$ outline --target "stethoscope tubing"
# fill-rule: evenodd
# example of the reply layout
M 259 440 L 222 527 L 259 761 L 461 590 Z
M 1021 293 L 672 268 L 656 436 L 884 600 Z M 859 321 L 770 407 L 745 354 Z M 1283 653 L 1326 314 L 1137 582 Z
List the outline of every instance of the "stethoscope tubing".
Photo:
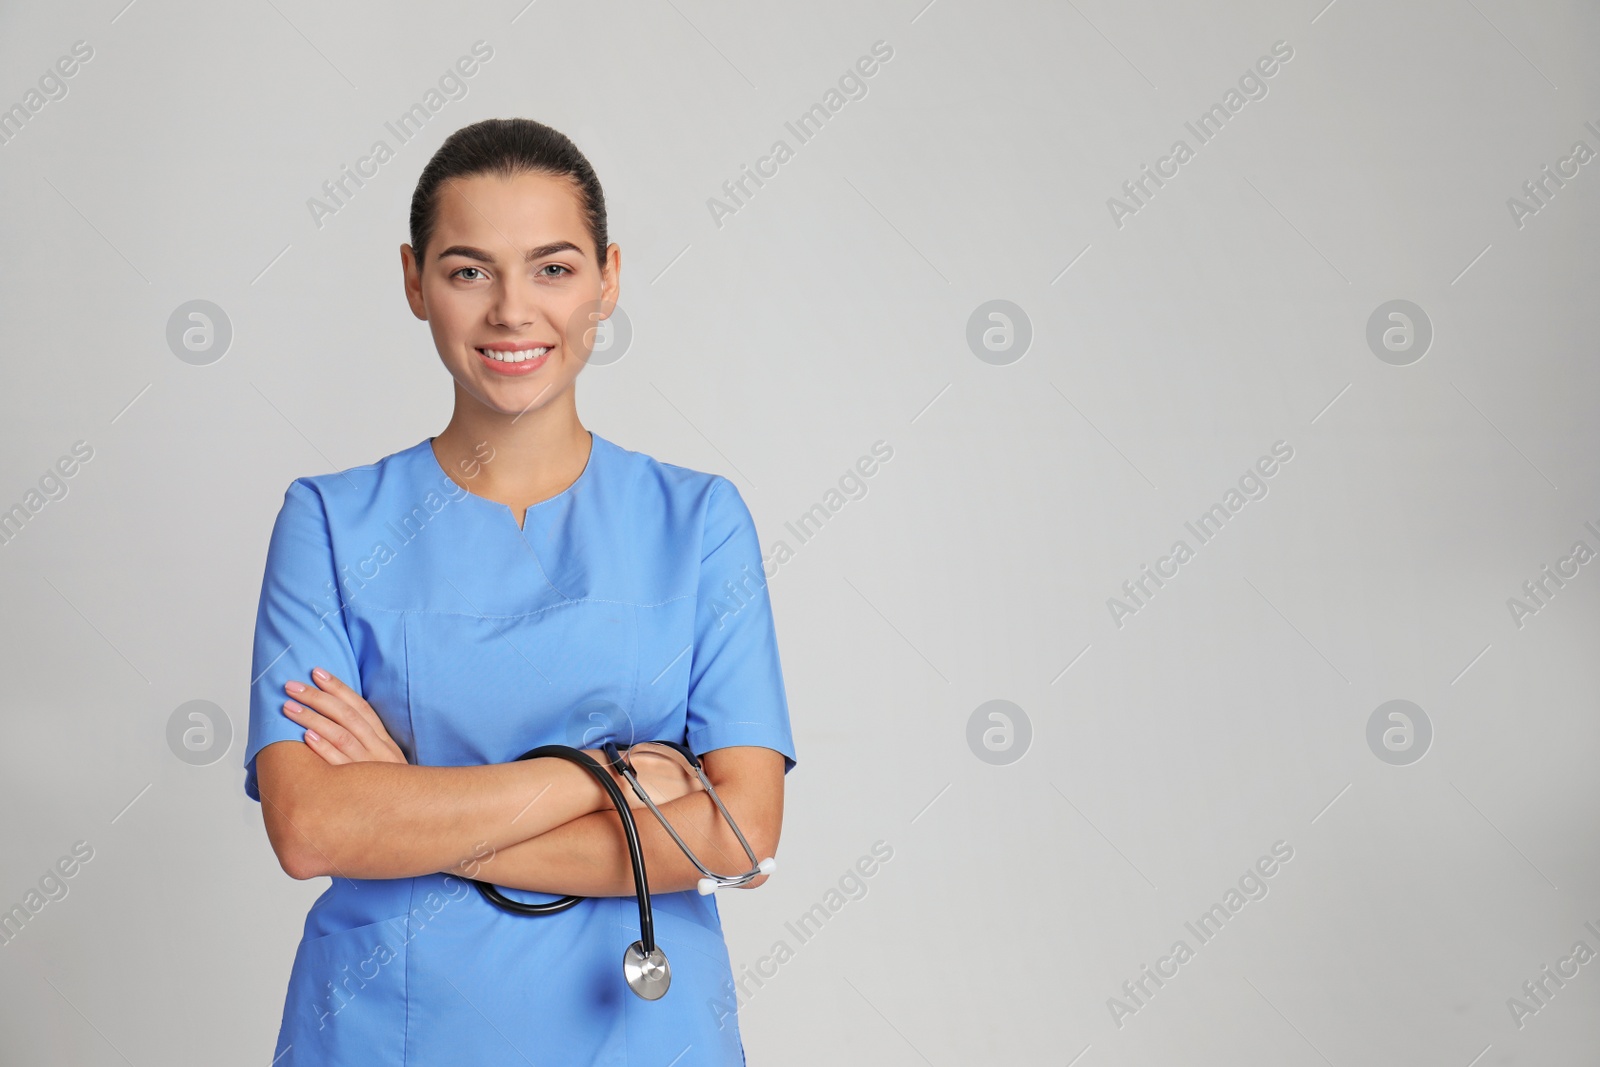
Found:
M 757 856 L 714 788 L 698 757 L 684 745 L 668 741 L 645 742 L 666 747 L 678 753 L 694 771 L 699 781 L 738 840 L 752 865 L 746 872 L 736 875 L 719 875 L 707 868 L 681 837 L 640 784 L 629 761 L 614 742 L 607 742 L 602 748 L 613 768 L 617 770 L 665 829 L 682 852 L 703 876 L 697 890 L 704 896 L 718 888 L 733 888 L 747 884 L 763 873 L 769 873 L 776 866 L 772 860 L 758 860 Z
M 517 761 L 541 758 L 560 758 L 576 764 L 588 771 L 605 790 L 620 818 L 628 845 L 638 907 L 641 945 L 646 956 L 656 951 L 652 911 L 643 852 L 634 818 L 625 797 L 606 769 L 583 751 L 566 745 L 553 744 L 536 747 L 517 757 Z M 571 908 L 586 898 L 572 895 L 563 896 L 553 901 L 538 903 L 523 902 L 509 898 L 493 884 L 469 878 L 487 901 L 508 912 L 523 915 L 541 915 L 554 914 Z

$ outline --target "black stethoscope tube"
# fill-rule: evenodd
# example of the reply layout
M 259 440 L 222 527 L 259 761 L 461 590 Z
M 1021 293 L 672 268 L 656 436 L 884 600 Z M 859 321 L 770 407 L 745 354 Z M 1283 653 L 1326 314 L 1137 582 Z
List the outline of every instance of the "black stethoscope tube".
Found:
M 640 945 L 646 957 L 656 952 L 652 913 L 643 853 L 634 819 L 626 799 L 607 770 L 599 763 L 581 750 L 566 745 L 552 744 L 534 748 L 517 757 L 517 761 L 549 757 L 565 759 L 586 769 L 604 788 L 620 818 L 628 844 L 638 906 L 640 929 Z M 509 912 L 525 915 L 553 914 L 572 907 L 586 898 L 579 896 L 564 896 L 556 900 L 542 903 L 530 903 L 510 899 L 492 884 L 469 878 L 488 902 Z

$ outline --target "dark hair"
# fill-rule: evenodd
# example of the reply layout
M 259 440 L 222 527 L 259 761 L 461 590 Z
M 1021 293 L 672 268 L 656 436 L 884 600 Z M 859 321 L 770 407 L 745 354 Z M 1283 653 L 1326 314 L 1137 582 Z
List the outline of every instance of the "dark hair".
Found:
M 459 129 L 446 138 L 423 169 L 412 198 L 409 218 L 411 242 L 420 269 L 436 222 L 439 187 L 448 179 L 486 174 L 508 177 L 530 172 L 568 178 L 578 196 L 595 249 L 597 263 L 603 270 L 607 243 L 605 203 L 601 185 L 589 161 L 567 136 L 544 124 L 527 118 L 487 119 Z

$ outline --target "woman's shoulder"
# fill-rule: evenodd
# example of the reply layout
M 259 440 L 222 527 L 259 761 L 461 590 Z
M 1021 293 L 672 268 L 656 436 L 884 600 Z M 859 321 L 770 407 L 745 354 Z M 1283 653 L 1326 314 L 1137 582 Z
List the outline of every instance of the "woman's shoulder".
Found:
M 710 502 L 714 490 L 721 488 L 718 497 L 737 492 L 731 481 L 722 475 L 663 460 L 642 451 L 633 450 L 604 438 L 596 432 L 596 441 L 602 441 L 612 451 L 620 476 L 617 480 L 637 494 L 657 496 L 665 503 L 703 507 Z
M 325 473 L 305 475 L 293 479 L 286 490 L 286 498 L 314 496 L 328 512 L 366 513 L 387 497 L 425 494 L 430 491 L 448 495 L 460 491 L 432 458 L 430 440 L 426 437 L 419 442 L 370 462 Z M 423 465 L 425 460 L 432 461 L 432 479 Z

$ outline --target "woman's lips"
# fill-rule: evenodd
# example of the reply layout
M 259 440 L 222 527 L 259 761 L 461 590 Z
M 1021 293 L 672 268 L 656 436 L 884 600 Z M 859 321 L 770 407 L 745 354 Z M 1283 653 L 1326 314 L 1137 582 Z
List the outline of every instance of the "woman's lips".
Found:
M 512 349 L 496 346 L 489 349 L 479 348 L 475 349 L 481 362 L 497 373 L 506 376 L 523 376 L 533 373 L 545 364 L 549 357 L 550 349 L 543 346 L 530 346 Z M 532 358 L 526 358 L 528 353 L 537 351 L 544 347 L 543 353 Z M 507 359 L 499 359 L 494 357 L 503 355 Z M 494 352 L 495 356 L 489 355 L 490 351 Z M 516 362 L 508 361 L 516 357 Z

